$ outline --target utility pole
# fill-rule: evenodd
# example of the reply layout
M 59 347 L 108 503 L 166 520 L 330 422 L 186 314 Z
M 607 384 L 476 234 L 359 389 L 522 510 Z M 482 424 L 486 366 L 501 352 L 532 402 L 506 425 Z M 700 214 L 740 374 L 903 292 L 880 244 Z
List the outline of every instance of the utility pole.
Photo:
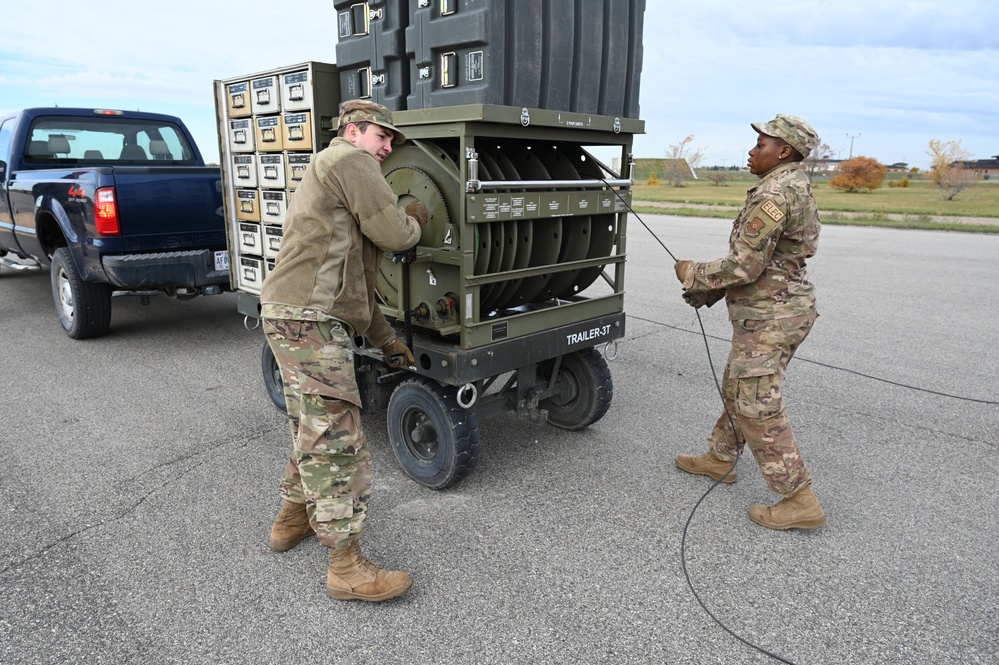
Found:
M 862 135 L 861 133 L 856 134 L 858 135 L 853 135 L 847 134 L 846 136 L 851 139 L 849 158 L 852 159 L 853 145 L 854 139 Z

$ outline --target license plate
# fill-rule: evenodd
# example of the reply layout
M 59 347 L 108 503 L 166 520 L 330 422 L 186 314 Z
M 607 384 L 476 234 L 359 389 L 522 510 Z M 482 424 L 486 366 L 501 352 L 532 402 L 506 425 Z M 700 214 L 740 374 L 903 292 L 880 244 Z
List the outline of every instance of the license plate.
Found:
M 215 251 L 214 254 L 215 271 L 229 271 L 229 253 L 226 251 Z

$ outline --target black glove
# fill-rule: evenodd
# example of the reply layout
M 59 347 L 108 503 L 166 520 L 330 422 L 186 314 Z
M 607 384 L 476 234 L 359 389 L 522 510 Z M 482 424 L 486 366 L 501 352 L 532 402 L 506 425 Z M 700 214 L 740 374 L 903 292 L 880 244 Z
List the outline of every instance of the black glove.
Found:
M 682 296 L 685 302 L 696 309 L 705 306 L 710 307 L 719 300 L 724 297 L 724 290 L 716 290 L 704 292 L 691 292 L 684 289 Z
M 685 302 L 696 309 L 705 306 L 704 298 L 702 297 L 706 294 L 700 293 L 696 293 L 685 290 L 682 293 L 682 297 Z

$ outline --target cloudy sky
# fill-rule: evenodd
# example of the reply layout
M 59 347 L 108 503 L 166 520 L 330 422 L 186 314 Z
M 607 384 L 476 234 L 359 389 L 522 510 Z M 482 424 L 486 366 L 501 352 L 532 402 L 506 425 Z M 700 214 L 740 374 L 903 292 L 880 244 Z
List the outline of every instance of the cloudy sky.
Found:
M 783 112 L 806 117 L 840 158 L 859 155 L 926 168 L 929 140 L 957 140 L 976 159 L 999 154 L 999 2 L 984 0 L 647 0 L 641 103 L 647 133 L 635 140 L 638 157 L 662 157 L 665 148 L 691 134 L 705 154 L 704 165 L 743 165 L 756 136 L 748 125 Z M 169 3 L 106 0 L 84 12 L 78 1 L 8 2 L 0 22 L 0 112 L 33 106 L 93 106 L 165 112 L 184 118 L 209 161 L 218 159 L 212 81 L 312 60 L 335 62 L 335 17 L 331 0 L 301 0 L 295 3 L 255 0 L 174 0 Z

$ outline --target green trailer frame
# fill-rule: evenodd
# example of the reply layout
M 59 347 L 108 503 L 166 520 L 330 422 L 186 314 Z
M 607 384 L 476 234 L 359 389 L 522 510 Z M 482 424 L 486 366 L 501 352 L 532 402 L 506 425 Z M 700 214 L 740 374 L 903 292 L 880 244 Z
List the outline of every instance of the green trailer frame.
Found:
M 399 149 L 383 163 L 383 171 L 401 201 L 418 198 L 427 204 L 432 220 L 415 251 L 385 257 L 379 280 L 380 308 L 415 354 L 415 365 L 394 371 L 383 362 L 380 352 L 355 339 L 355 370 L 366 411 L 386 406 L 389 435 L 397 458 L 408 476 L 430 488 L 445 488 L 457 482 L 473 469 L 479 456 L 478 421 L 510 411 L 537 424 L 550 423 L 567 430 L 583 429 L 600 419 L 609 408 L 614 388 L 601 348 L 615 355 L 617 342 L 626 333 L 624 308 L 627 220 L 632 184 L 632 136 L 645 130 L 643 121 L 545 110 L 480 105 L 396 112 L 393 122 L 407 134 L 407 151 Z M 558 228 L 567 234 L 598 219 L 606 236 L 600 256 L 564 255 L 557 260 L 514 268 L 482 260 L 486 237 L 514 228 Z M 548 177 L 495 178 L 499 167 L 485 168 L 498 149 L 512 155 L 549 151 Z M 561 296 L 521 303 L 501 301 L 500 292 L 516 294 L 510 283 L 531 279 L 563 283 Z M 275 404 L 283 406 L 279 374 L 265 344 L 262 360 L 264 378 Z M 239 291 L 236 306 L 248 318 L 260 317 L 257 295 Z M 565 154 L 577 161 L 573 177 L 554 177 L 551 162 Z M 595 155 L 597 151 L 616 153 L 617 171 Z M 590 284 L 574 293 L 569 285 L 584 276 Z

